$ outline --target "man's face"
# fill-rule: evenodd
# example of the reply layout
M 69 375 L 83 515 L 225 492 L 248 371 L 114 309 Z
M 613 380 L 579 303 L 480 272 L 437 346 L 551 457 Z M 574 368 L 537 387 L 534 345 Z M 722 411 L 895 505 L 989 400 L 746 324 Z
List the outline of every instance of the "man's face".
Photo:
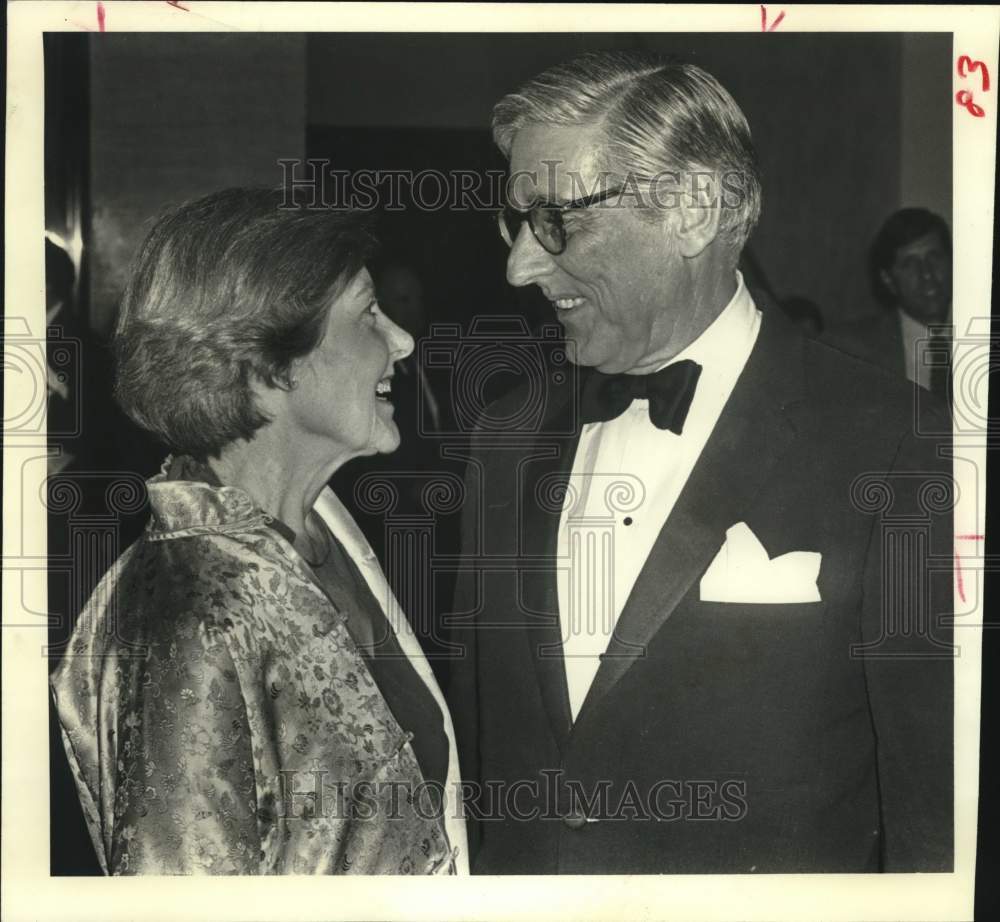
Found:
M 641 217 L 628 195 L 622 199 L 622 207 L 614 207 L 615 195 L 608 206 L 576 209 L 564 214 L 567 242 L 564 253 L 553 256 L 540 245 L 524 221 L 510 251 L 506 277 L 513 286 L 537 285 L 553 305 L 568 339 L 576 343 L 575 362 L 604 372 L 647 371 L 669 358 L 694 338 L 688 329 L 691 319 L 684 310 L 687 301 L 680 256 L 672 245 L 672 221 L 667 211 L 654 222 Z M 593 127 L 527 126 L 516 133 L 511 153 L 512 199 L 520 209 L 535 201 L 564 203 L 614 185 L 616 178 L 606 179 L 603 188 L 599 183 L 597 132 Z
M 945 242 L 937 231 L 933 231 L 915 241 L 898 249 L 891 265 L 881 273 L 883 282 L 894 296 L 900 309 L 914 318 L 925 323 L 947 321 L 952 294 L 951 255 Z

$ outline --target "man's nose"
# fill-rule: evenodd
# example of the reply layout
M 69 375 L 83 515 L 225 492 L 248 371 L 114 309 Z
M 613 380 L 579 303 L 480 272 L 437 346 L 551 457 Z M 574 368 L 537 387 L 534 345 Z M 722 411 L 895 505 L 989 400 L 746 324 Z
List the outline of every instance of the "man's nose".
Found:
M 506 279 L 512 286 L 521 287 L 535 282 L 552 269 L 552 257 L 536 239 L 526 221 L 521 226 L 508 255 Z
M 923 259 L 920 264 L 920 271 L 921 281 L 925 283 L 930 282 L 940 282 L 942 273 L 939 267 L 933 259 Z

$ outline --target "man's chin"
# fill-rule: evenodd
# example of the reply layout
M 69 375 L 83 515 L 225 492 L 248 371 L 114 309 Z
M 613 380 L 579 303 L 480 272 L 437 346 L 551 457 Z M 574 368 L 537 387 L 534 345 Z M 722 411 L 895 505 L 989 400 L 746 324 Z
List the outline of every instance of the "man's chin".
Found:
M 568 360 L 577 366 L 586 367 L 595 367 L 605 361 L 606 357 L 593 348 L 589 340 L 573 337 L 568 329 L 564 325 L 566 353 Z
M 932 303 L 921 303 L 902 308 L 903 312 L 907 314 L 915 320 L 925 325 L 949 323 L 951 316 L 950 304 Z
M 569 354 L 568 358 L 572 364 L 582 369 L 604 370 L 600 367 L 603 361 L 601 358 L 589 358 L 588 356 L 579 354 Z

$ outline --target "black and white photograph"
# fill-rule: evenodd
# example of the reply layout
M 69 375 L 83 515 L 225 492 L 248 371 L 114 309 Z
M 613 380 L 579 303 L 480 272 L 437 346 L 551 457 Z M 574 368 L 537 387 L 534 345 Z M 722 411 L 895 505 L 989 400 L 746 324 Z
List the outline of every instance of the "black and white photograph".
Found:
M 991 797 L 979 746 L 986 573 L 986 451 L 998 441 L 989 401 L 999 8 L 570 5 L 566 4 L 9 3 L 4 440 L 4 889 L 6 918 L 974 919 L 975 877 L 988 872 L 981 810 Z

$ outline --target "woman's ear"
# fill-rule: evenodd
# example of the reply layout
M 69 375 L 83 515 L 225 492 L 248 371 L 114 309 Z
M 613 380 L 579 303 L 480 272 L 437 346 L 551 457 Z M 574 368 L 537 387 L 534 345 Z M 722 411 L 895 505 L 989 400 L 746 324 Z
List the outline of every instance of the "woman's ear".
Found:
M 889 273 L 883 269 L 879 269 L 879 278 L 883 285 L 889 293 L 896 297 L 898 293 L 897 289 L 893 280 Z
M 250 372 L 249 385 L 256 407 L 267 416 L 272 417 L 279 410 L 289 394 L 298 386 L 298 380 L 294 373 L 294 369 L 290 366 L 286 372 L 266 379 L 255 372 Z
M 293 372 L 290 367 L 285 373 L 276 376 L 266 385 L 272 388 L 275 388 L 287 392 L 294 390 L 298 387 L 299 379 Z

